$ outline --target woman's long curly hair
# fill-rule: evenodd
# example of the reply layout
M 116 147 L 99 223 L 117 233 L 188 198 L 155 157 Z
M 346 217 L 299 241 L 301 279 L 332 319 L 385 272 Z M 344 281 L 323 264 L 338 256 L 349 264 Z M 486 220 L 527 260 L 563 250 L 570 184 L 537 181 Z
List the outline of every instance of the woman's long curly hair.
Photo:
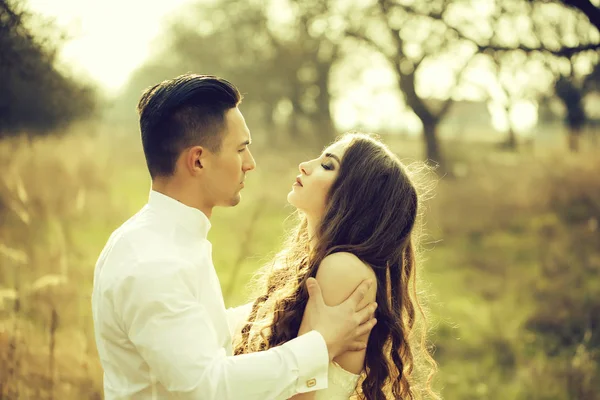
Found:
M 294 233 L 290 235 L 284 248 L 259 274 L 260 291 L 248 320 L 235 344 L 235 355 L 260 351 L 277 346 L 297 337 L 308 297 L 305 282 L 310 277 L 315 277 L 320 263 L 327 255 L 337 252 L 350 252 L 374 269 L 377 280 L 377 322 L 368 339 L 364 370 L 358 390 L 358 398 L 371 400 L 423 398 L 423 394 L 433 398 L 439 398 L 431 389 L 431 379 L 437 367 L 426 345 L 425 315 L 417 299 L 415 242 L 419 205 L 417 191 L 409 176 L 408 170 L 390 150 L 373 136 L 359 133 L 348 133 L 337 139 L 348 141 L 337 176 L 327 196 L 325 212 L 316 231 L 315 246 L 311 249 L 306 217 L 301 217 Z

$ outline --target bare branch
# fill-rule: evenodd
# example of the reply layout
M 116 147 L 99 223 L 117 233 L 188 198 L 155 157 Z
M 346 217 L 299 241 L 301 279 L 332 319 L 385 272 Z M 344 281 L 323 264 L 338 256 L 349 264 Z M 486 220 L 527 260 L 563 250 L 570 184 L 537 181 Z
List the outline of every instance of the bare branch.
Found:
M 574 46 L 564 46 L 558 49 L 551 49 L 544 46 L 536 47 L 530 47 L 522 45 L 514 47 L 506 46 L 502 46 L 490 44 L 486 45 L 482 45 L 475 43 L 478 47 L 478 50 L 482 52 L 505 52 L 518 50 L 527 53 L 540 52 L 549 54 L 560 57 L 569 57 L 587 51 L 595 51 L 600 50 L 600 43 Z
M 592 50 L 596 51 L 600 49 L 600 43 L 590 44 L 583 44 L 575 46 L 562 46 L 559 48 L 551 48 L 541 45 L 538 47 L 531 47 L 523 45 L 515 46 L 504 46 L 491 43 L 485 44 L 479 43 L 479 41 L 466 35 L 459 29 L 448 23 L 444 18 L 444 11 L 440 12 L 436 12 L 432 11 L 425 13 L 412 6 L 404 5 L 393 1 L 394 5 L 401 8 L 407 12 L 416 15 L 430 18 L 444 23 L 448 29 L 457 34 L 461 39 L 469 41 L 476 45 L 480 52 L 503 52 L 519 50 L 528 53 L 540 52 L 549 54 L 560 57 L 570 57 L 576 54 Z M 596 13 L 600 14 L 600 10 L 587 0 L 563 0 L 564 4 L 579 8 L 578 5 L 585 6 L 579 3 L 589 3 Z M 588 8 L 585 8 L 588 17 L 593 24 L 589 13 L 594 15 L 594 11 Z
M 386 21 L 386 25 L 390 32 L 391 36 L 395 43 L 396 50 L 396 54 L 391 60 L 393 64 L 399 65 L 401 59 L 405 59 L 406 57 L 404 53 L 404 42 L 400 34 L 400 30 L 392 27 L 391 22 L 387 19 L 390 12 L 390 5 L 396 5 L 396 3 L 388 0 L 378 0 L 378 5 L 381 13 Z M 398 69 L 400 77 L 405 76 L 400 69 Z
M 375 50 L 383 55 L 388 60 L 393 63 L 393 56 L 389 55 L 386 50 L 377 43 L 371 38 L 364 34 L 356 31 L 346 31 L 345 34 L 346 36 L 354 38 L 364 42 Z
M 444 13 L 447 7 L 443 7 L 443 11 L 438 12 L 431 10 L 429 12 L 425 13 L 419 10 L 414 7 L 409 5 L 405 5 L 394 1 L 389 1 L 389 3 L 397 7 L 402 9 L 408 13 L 412 14 L 431 18 L 435 20 L 443 20 Z

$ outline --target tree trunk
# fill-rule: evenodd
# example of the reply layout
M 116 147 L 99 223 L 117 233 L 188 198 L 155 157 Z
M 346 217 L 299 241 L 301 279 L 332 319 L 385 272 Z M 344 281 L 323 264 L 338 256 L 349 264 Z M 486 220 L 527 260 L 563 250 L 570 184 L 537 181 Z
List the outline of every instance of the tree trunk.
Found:
M 507 142 L 506 144 L 508 149 L 512 150 L 516 150 L 517 148 L 517 142 L 516 135 L 514 130 L 511 125 L 511 127 L 509 127 Z
M 512 124 L 509 123 L 508 135 L 506 139 L 502 144 L 501 147 L 512 151 L 516 151 L 518 146 L 518 144 L 516 134 Z
M 301 135 L 300 118 L 303 113 L 300 102 L 299 96 L 299 92 L 297 89 L 297 84 L 294 83 L 294 87 L 292 93 L 291 98 L 289 99 L 292 105 L 292 111 L 288 118 L 288 134 L 291 141 L 296 143 L 302 140 Z
M 579 145 L 581 134 L 582 133 L 580 128 L 575 128 L 571 127 L 568 131 L 568 142 L 569 150 L 574 153 L 580 152 L 579 151 Z
M 439 141 L 437 135 L 437 131 L 438 121 L 434 120 L 430 120 L 428 121 L 423 121 L 423 132 L 425 141 L 426 149 L 426 155 L 428 163 L 434 163 L 438 165 L 439 169 L 442 174 L 446 173 L 446 166 L 442 157 L 441 152 L 439 146 Z
M 329 89 L 329 76 L 331 67 L 331 63 L 318 63 L 317 68 L 318 78 L 316 82 L 319 88 L 319 94 L 316 99 L 317 111 L 317 116 L 316 120 L 319 124 L 316 128 L 318 145 L 325 146 L 332 142 L 337 135 L 336 129 L 331 114 L 331 101 Z
M 267 140 L 271 143 L 276 147 L 279 147 L 284 140 L 282 139 L 280 134 L 279 129 L 277 129 L 273 115 L 273 111 L 275 108 L 275 104 L 265 103 L 261 104 L 260 113 L 262 125 L 266 133 Z
M 565 124 L 568 130 L 568 147 L 571 152 L 578 152 L 581 133 L 587 119 L 586 111 L 583 104 L 583 91 L 581 87 L 576 86 L 570 78 L 564 77 L 560 77 L 555 84 L 555 90 L 557 97 L 561 99 L 566 108 Z
M 504 143 L 502 143 L 501 147 L 509 150 L 516 151 L 517 147 L 517 142 L 516 133 L 512 122 L 510 117 L 511 105 L 505 105 L 504 110 L 507 118 L 508 124 L 508 134 L 506 139 Z
M 399 87 L 404 96 L 405 102 L 412 110 L 422 122 L 423 126 L 423 133 L 425 142 L 427 159 L 428 163 L 436 163 L 438 166 L 438 172 L 443 175 L 448 173 L 439 145 L 437 134 L 437 129 L 440 119 L 435 116 L 429 109 L 422 99 L 416 94 L 415 77 L 414 73 L 403 73 L 398 62 L 396 68 L 397 75 L 400 79 L 398 81 Z

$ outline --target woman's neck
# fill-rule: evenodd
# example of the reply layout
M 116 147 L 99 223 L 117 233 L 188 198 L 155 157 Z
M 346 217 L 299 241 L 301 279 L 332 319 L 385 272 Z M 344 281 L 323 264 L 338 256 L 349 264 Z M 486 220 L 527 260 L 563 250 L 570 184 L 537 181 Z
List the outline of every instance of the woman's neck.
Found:
M 318 218 L 307 215 L 307 229 L 309 240 L 309 246 L 311 253 L 317 245 L 316 230 L 319 222 Z

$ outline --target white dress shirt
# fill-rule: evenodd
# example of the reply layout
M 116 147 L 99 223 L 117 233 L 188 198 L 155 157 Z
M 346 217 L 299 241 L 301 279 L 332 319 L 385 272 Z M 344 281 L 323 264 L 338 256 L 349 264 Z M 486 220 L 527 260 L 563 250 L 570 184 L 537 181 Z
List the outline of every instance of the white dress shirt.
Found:
M 226 311 L 218 278 L 212 262 L 212 247 L 206 236 L 211 226 L 206 214 L 152 190 L 147 204 L 112 234 L 98 260 L 95 269 L 92 303 L 96 342 L 104 374 L 104 393 L 107 400 L 185 399 L 230 400 L 287 399 L 295 394 L 326 388 L 329 362 L 328 351 L 323 338 L 318 332 L 312 331 L 278 347 L 262 352 L 232 357 L 231 328 L 227 318 L 234 321 L 241 310 Z

